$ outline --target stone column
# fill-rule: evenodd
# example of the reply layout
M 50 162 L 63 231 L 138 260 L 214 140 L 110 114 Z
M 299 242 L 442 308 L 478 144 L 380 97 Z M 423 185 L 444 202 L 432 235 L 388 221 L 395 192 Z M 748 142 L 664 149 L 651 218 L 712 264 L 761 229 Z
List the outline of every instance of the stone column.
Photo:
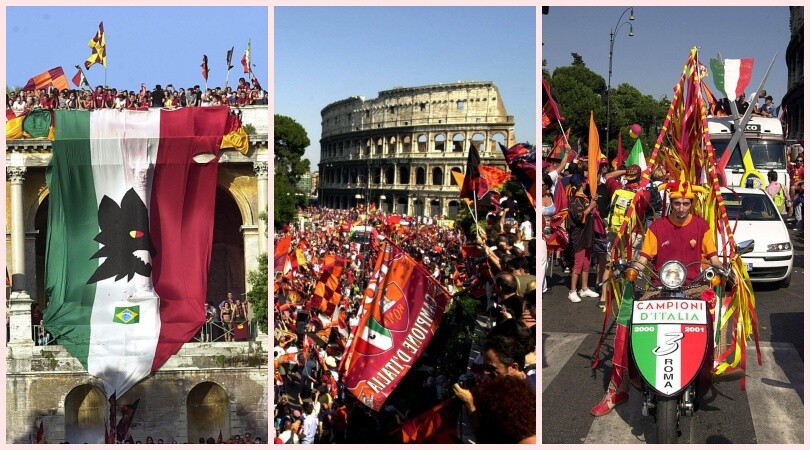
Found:
M 12 278 L 12 286 L 14 290 L 9 299 L 9 308 L 10 344 L 33 344 L 31 326 L 31 308 L 32 300 L 25 290 L 26 283 L 25 272 L 25 241 L 23 207 L 23 182 L 26 171 L 24 160 L 20 153 L 11 153 L 7 167 L 7 176 L 10 182 L 11 212 Z
M 267 161 L 256 161 L 254 164 L 254 170 L 257 176 L 258 191 L 257 192 L 258 208 L 259 213 L 263 212 L 268 213 L 268 165 Z M 258 220 L 258 244 L 260 250 L 267 251 L 267 224 L 269 220 L 269 216 L 267 220 Z

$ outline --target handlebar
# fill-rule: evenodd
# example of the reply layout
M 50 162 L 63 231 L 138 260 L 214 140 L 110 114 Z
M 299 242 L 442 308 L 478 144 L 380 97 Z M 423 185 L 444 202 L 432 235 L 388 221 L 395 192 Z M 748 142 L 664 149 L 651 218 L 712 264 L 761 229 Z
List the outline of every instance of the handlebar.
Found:
M 626 271 L 631 267 L 637 271 L 637 275 L 652 289 L 662 291 L 671 289 L 662 285 L 653 285 L 653 278 L 660 281 L 660 277 L 647 263 L 640 267 L 638 261 L 629 261 L 621 259 L 612 263 L 613 269 L 610 277 L 606 280 L 597 283 L 595 288 L 600 289 L 612 278 L 626 277 Z M 714 277 L 715 273 L 724 279 L 732 278 L 733 274 L 730 267 L 717 266 L 707 261 L 696 261 L 684 266 L 686 269 L 695 264 L 708 264 L 695 279 L 691 284 L 686 285 L 682 285 L 677 289 L 685 289 L 697 285 L 699 280 L 709 281 Z

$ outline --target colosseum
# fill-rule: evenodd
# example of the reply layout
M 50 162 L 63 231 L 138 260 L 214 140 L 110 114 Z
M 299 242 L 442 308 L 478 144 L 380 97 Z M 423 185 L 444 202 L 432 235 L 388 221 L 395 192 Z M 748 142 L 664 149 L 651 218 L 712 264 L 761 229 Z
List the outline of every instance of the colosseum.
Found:
M 459 190 L 453 179 L 452 171 L 464 172 L 469 148 L 473 145 L 478 149 L 482 163 L 507 169 L 498 142 L 508 147 L 515 144 L 513 116 L 508 115 L 497 87 L 493 82 L 461 82 L 414 87 L 398 87 L 380 92 L 377 99 L 366 100 L 361 95 L 330 103 L 321 111 L 322 127 L 318 193 L 319 204 L 332 208 L 346 208 L 367 202 L 374 203 L 386 211 L 409 215 L 453 219 L 459 207 Z

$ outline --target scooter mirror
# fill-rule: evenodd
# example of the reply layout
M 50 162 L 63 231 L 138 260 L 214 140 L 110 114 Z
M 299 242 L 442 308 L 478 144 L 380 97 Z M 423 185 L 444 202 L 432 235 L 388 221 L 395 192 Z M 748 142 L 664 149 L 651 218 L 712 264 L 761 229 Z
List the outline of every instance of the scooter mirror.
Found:
M 737 246 L 736 251 L 738 255 L 743 255 L 752 252 L 754 249 L 754 240 L 747 240 L 740 242 Z

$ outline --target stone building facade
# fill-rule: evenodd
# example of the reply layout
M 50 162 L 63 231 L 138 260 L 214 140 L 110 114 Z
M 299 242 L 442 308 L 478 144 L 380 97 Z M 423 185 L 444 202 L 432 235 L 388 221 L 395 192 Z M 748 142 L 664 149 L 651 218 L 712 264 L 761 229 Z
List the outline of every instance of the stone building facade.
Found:
M 792 143 L 803 139 L 803 124 L 804 102 L 803 81 L 804 51 L 803 40 L 804 36 L 803 27 L 803 6 L 790 6 L 790 40 L 785 53 L 786 62 L 788 70 L 788 76 L 787 91 L 782 100 L 782 106 L 787 108 L 787 140 Z
M 380 92 L 376 99 L 366 100 L 362 97 L 352 97 L 329 104 L 321 111 L 322 129 L 318 184 L 319 203 L 329 208 L 348 208 L 368 201 L 387 211 L 406 215 L 454 218 L 460 205 L 459 190 L 450 171 L 465 172 L 468 149 L 474 145 L 478 149 L 482 163 L 507 169 L 498 142 L 508 147 L 515 144 L 513 116 L 508 115 L 497 87 L 491 82 L 458 82 L 415 87 L 399 87 Z
M 23 139 L 6 141 L 6 221 L 7 225 L 6 252 L 7 269 L 12 281 L 12 290 L 7 293 L 8 326 L 6 402 L 7 406 L 6 432 L 7 442 L 28 442 L 32 428 L 41 421 L 44 425 L 46 441 L 52 443 L 103 436 L 104 417 L 97 408 L 106 409 L 106 398 L 99 382 L 84 371 L 78 361 L 58 345 L 35 346 L 33 341 L 32 306 L 44 310 L 47 304 L 43 283 L 49 194 L 45 179 L 45 170 L 50 160 L 51 142 L 46 140 Z M 226 439 L 232 434 L 253 433 L 267 439 L 267 335 L 260 333 L 253 340 L 236 342 L 189 342 L 155 374 L 132 388 L 119 402 L 119 406 L 142 399 L 135 417 L 134 438 L 144 440 L 147 435 L 173 438 L 184 444 L 188 438 L 195 442 L 203 427 L 216 425 Z M 249 152 L 244 155 L 232 149 L 223 149 L 220 154 L 215 209 L 213 242 L 208 280 L 208 301 L 220 303 L 230 291 L 239 299 L 250 290 L 246 275 L 257 268 L 259 254 L 268 250 L 266 223 L 258 218 L 268 205 L 268 106 L 242 107 L 242 123 L 254 125 L 255 133 L 249 136 Z M 161 392 L 159 396 L 149 396 L 148 392 Z

